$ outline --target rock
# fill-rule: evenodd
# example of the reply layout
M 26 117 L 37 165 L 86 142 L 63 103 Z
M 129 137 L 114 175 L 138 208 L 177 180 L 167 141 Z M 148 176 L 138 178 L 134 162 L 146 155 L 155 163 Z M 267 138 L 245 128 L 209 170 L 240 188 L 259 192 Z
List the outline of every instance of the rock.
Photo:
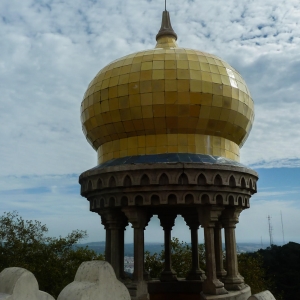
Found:
M 125 285 L 118 280 L 117 279 L 113 270 L 113 269 L 109 263 L 105 261 L 91 261 L 87 262 L 83 262 L 78 269 L 75 277 L 74 281 L 65 287 L 59 295 L 57 300 L 83 300 L 87 299 L 92 300 L 131 300 L 130 295 Z
M 262 292 L 261 293 L 255 294 L 248 298 L 248 300 L 276 300 L 275 298 L 270 291 L 267 290 Z
M 12 268 L 7 268 L 3 270 L 0 274 L 0 300 L 55 300 L 52 296 L 46 293 L 39 290 L 38 282 L 33 274 L 27 270 L 22 268 L 14 267 L 10 267 Z

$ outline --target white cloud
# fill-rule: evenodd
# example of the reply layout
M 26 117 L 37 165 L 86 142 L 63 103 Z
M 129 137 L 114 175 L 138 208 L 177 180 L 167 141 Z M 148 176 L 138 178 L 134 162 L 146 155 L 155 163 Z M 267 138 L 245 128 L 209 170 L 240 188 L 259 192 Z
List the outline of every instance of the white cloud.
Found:
M 24 210 L 29 217 L 45 213 L 45 217 L 54 227 L 61 228 L 62 212 L 70 212 L 68 220 L 77 228 L 76 218 L 86 224 L 97 217 L 88 212 L 87 203 L 78 196 L 60 191 L 61 185 L 54 177 L 65 178 L 65 174 L 78 174 L 96 165 L 96 154 L 82 135 L 79 114 L 81 99 L 89 82 L 101 68 L 114 59 L 133 52 L 154 47 L 156 34 L 159 29 L 163 1 L 120 0 L 108 1 L 76 0 L 72 1 L 48 0 L 2 0 L 0 4 L 0 103 L 1 135 L 0 148 L 1 160 L 0 164 L 1 190 L 34 188 L 42 186 L 50 190 L 49 194 L 36 196 L 35 201 L 30 195 L 8 195 L 5 207 Z M 300 118 L 299 90 L 300 86 L 299 68 L 300 64 L 300 29 L 299 24 L 300 6 L 297 0 L 284 1 L 232 0 L 226 2 L 219 0 L 205 2 L 198 0 L 190 1 L 168 2 L 173 27 L 178 35 L 178 46 L 198 49 L 216 54 L 226 60 L 242 74 L 251 90 L 256 106 L 256 118 L 252 132 L 242 151 L 242 162 L 253 167 L 300 167 L 300 162 Z

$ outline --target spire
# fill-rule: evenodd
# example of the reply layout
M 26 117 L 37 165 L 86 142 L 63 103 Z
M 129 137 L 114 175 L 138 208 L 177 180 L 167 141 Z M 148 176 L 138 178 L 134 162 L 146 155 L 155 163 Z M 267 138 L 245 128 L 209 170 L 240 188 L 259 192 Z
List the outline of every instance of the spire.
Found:
M 166 0 L 165 2 L 165 11 L 163 11 L 162 16 L 162 22 L 161 27 L 157 35 L 156 36 L 156 40 L 164 36 L 173 36 L 177 41 L 177 35 L 174 31 L 171 24 L 169 12 L 166 9 Z

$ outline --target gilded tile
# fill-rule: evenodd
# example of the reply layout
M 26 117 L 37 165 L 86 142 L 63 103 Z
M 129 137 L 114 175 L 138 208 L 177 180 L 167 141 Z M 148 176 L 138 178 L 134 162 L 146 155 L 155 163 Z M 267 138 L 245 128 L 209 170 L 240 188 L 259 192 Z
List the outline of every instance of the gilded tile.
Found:
M 141 81 L 150 80 L 152 79 L 152 71 L 150 70 L 144 70 L 140 72 L 140 79 Z
M 152 105 L 152 93 L 143 93 L 145 94 L 141 94 L 141 105 L 143 106 L 148 105 Z
M 182 88 L 178 86 L 178 94 L 177 92 L 178 100 L 178 104 L 189 104 L 190 102 L 190 96 L 189 87 L 189 83 L 188 81 L 188 86 L 187 90 L 185 89 L 187 91 L 182 92 L 183 88 Z
M 140 94 L 131 94 L 133 95 L 129 95 L 129 99 L 130 107 L 140 106 L 141 105 Z
M 153 69 L 153 65 L 152 61 L 150 62 L 146 61 L 148 62 L 142 62 L 141 66 L 141 70 L 151 70 Z
M 170 91 L 166 91 L 165 94 L 165 103 L 168 104 L 173 104 L 177 103 L 178 99 L 178 93 L 176 92 Z
M 152 83 L 149 79 L 148 81 L 141 81 L 140 84 L 140 93 L 150 93 L 152 90 Z
M 152 86 L 153 90 L 153 104 L 164 104 L 165 102 L 164 92 L 154 92 L 154 88 Z M 164 87 L 164 81 L 163 83 L 163 89 Z
M 153 61 L 153 69 L 156 70 L 161 70 L 165 69 L 165 64 L 164 60 L 155 60 L 157 61 Z
M 130 73 L 129 76 L 129 83 L 136 82 L 140 80 L 140 74 L 142 73 L 138 72 L 134 72 L 136 73 Z
M 141 93 L 140 92 L 140 86 L 139 82 L 131 82 L 133 83 L 129 83 L 128 87 L 128 91 L 130 95 L 135 94 Z
M 165 79 L 176 79 L 177 75 L 177 74 L 176 70 L 165 70 Z
M 165 69 L 176 69 L 176 60 L 166 60 L 165 63 Z
M 153 80 L 162 79 L 164 79 L 164 72 L 165 74 L 164 70 L 153 70 L 152 77 Z

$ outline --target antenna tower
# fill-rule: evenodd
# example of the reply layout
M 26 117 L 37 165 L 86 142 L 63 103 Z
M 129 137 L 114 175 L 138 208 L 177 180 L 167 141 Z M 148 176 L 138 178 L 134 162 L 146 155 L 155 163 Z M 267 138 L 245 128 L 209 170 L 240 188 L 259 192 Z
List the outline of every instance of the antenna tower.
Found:
M 267 219 L 268 217 L 269 232 L 270 242 L 270 246 L 272 246 L 273 242 L 273 237 L 272 233 L 273 229 L 271 223 L 271 219 L 270 215 L 268 215 Z
M 285 244 L 284 233 L 283 220 L 282 215 L 282 211 L 280 211 L 281 217 L 282 233 L 283 237 L 283 246 Z

